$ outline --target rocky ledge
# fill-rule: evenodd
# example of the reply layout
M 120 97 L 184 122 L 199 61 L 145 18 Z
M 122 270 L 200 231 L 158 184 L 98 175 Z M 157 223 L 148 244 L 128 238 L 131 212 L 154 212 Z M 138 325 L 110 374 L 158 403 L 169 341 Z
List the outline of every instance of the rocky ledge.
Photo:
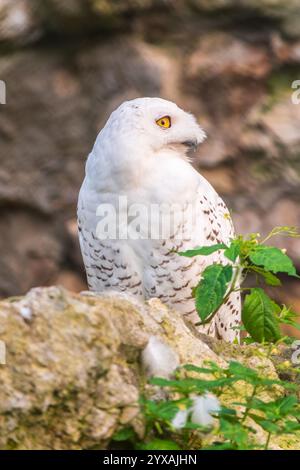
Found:
M 132 424 L 138 433 L 142 433 L 143 421 L 139 413 L 138 398 L 146 383 L 146 373 L 141 364 L 141 354 L 152 335 L 169 345 L 181 364 L 190 363 L 200 365 L 208 359 L 224 366 L 233 358 L 249 366 L 262 370 L 265 375 L 275 377 L 289 357 L 289 352 L 283 348 L 274 359 L 268 359 L 262 347 L 256 345 L 248 346 L 230 345 L 199 334 L 191 329 L 176 312 L 170 310 L 154 298 L 143 306 L 125 297 L 107 295 L 102 297 L 72 294 L 60 287 L 34 288 L 26 296 L 7 299 L 0 303 L 0 339 L 6 343 L 6 363 L 0 366 L 1 385 L 0 390 L 0 449 L 103 449 L 109 446 L 112 435 L 124 425 Z M 273 448 L 300 448 L 300 439 L 274 442 Z

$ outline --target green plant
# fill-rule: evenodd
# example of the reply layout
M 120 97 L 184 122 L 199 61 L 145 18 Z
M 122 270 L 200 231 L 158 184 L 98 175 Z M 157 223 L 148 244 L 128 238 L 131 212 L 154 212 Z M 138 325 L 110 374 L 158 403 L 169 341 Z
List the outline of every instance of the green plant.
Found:
M 236 361 L 231 361 L 226 369 L 210 361 L 202 367 L 186 365 L 177 370 L 173 380 L 158 378 L 151 379 L 151 384 L 167 392 L 164 399 L 157 400 L 141 397 L 140 404 L 145 424 L 145 432 L 142 439 L 138 438 L 132 428 L 123 429 L 114 436 L 115 440 L 129 441 L 136 449 L 197 449 L 221 450 L 268 449 L 273 436 L 300 435 L 300 405 L 295 391 L 297 386 L 279 379 L 268 378 Z M 280 306 L 263 290 L 265 286 L 278 287 L 282 284 L 277 274 L 282 273 L 290 276 L 298 277 L 292 261 L 285 251 L 266 244 L 273 236 L 283 234 L 293 237 L 299 236 L 295 227 L 275 227 L 264 240 L 259 234 L 251 234 L 245 237 L 239 236 L 232 240 L 229 245 L 221 244 L 200 247 L 180 253 L 180 257 L 207 256 L 217 251 L 222 251 L 229 263 L 209 265 L 202 274 L 202 278 L 193 290 L 200 325 L 208 324 L 233 291 L 245 293 L 242 311 L 242 328 L 249 334 L 244 340 L 245 344 L 256 342 L 267 344 L 266 353 L 270 355 L 274 344 L 284 341 L 288 343 L 292 340 L 282 335 L 280 327 L 283 324 L 290 325 L 300 330 L 296 313 L 284 305 Z M 208 393 L 220 400 L 220 408 L 211 413 L 214 422 L 207 426 L 192 417 L 199 397 L 205 397 Z M 250 274 L 255 276 L 256 284 L 251 287 L 244 287 L 244 283 Z M 180 428 L 174 425 L 179 412 L 183 418 Z M 257 438 L 258 431 L 263 432 L 265 442 Z M 293 368 L 294 372 L 299 374 L 299 369 Z
M 203 325 L 211 321 L 223 303 L 227 301 L 232 292 L 247 292 L 242 311 L 242 320 L 244 327 L 252 340 L 260 343 L 275 342 L 281 339 L 280 324 L 286 324 L 291 325 L 300 330 L 300 326 L 296 321 L 296 314 L 285 306 L 281 307 L 269 297 L 262 287 L 266 285 L 276 287 L 282 285 L 277 273 L 284 273 L 289 276 L 298 277 L 292 261 L 284 250 L 265 244 L 269 239 L 276 235 L 282 234 L 297 238 L 299 235 L 295 227 L 275 227 L 266 238 L 262 239 L 259 234 L 251 234 L 245 237 L 240 235 L 231 240 L 229 245 L 222 244 L 200 247 L 177 254 L 188 257 L 201 256 L 207 256 L 217 251 L 223 251 L 225 257 L 228 261 L 227 265 L 215 263 L 207 267 L 202 274 L 202 278 L 193 290 L 196 306 L 200 321 L 197 325 Z M 255 275 L 257 285 L 253 287 L 243 287 L 245 281 L 250 273 Z
M 272 379 L 261 375 L 257 371 L 247 367 L 238 362 L 232 361 L 227 368 L 223 369 L 213 362 L 209 362 L 203 367 L 197 367 L 193 365 L 186 365 L 177 371 L 174 380 L 159 378 L 150 379 L 151 384 L 166 390 L 174 399 L 166 398 L 161 400 L 141 399 L 141 408 L 145 421 L 145 433 L 143 439 L 139 440 L 132 429 L 128 428 L 117 434 L 114 438 L 118 440 L 130 440 L 136 449 L 182 449 L 221 450 L 225 449 L 240 450 L 259 448 L 268 449 L 272 436 L 293 434 L 300 431 L 300 407 L 296 395 L 292 393 L 296 386 L 281 380 Z M 248 389 L 247 397 L 238 403 L 231 399 L 230 405 L 220 405 L 220 409 L 212 414 L 215 421 L 214 425 L 206 426 L 195 423 L 190 416 L 179 430 L 174 427 L 174 420 L 178 412 L 189 409 L 192 404 L 193 397 L 202 396 L 208 391 L 221 399 L 225 397 L 241 396 L 241 383 Z M 277 386 L 277 398 L 264 400 L 261 396 L 268 391 L 273 393 Z M 265 443 L 257 442 L 256 435 L 259 428 L 264 431 Z M 278 388 L 289 395 L 278 396 Z

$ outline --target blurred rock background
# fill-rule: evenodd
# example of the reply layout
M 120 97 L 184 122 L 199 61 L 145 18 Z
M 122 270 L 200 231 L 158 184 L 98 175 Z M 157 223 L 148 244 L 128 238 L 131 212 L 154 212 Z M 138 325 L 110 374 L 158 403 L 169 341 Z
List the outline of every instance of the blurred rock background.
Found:
M 268 232 L 274 225 L 300 225 L 300 106 L 292 103 L 292 82 L 300 78 L 300 0 L 114 0 L 0 0 L 0 79 L 5 81 L 7 88 L 7 104 L 0 107 L 0 297 L 25 293 L 31 286 L 60 284 L 76 292 L 86 287 L 76 231 L 76 206 L 78 191 L 83 177 L 85 160 L 92 146 L 97 133 L 112 110 L 124 100 L 140 96 L 159 96 L 176 101 L 178 105 L 194 113 L 208 134 L 208 139 L 195 156 L 195 167 L 210 181 L 232 209 L 238 232 Z M 290 282 L 279 300 L 292 304 L 300 312 L 300 288 L 298 282 Z M 281 240 L 300 268 L 300 239 Z

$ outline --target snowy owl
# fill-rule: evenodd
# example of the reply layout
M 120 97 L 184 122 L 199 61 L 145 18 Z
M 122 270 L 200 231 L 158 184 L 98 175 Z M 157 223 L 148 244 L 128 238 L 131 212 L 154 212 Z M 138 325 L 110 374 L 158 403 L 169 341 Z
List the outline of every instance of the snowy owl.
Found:
M 86 164 L 86 175 L 80 191 L 78 205 L 78 223 L 80 244 L 86 271 L 89 289 L 94 292 L 113 290 L 130 293 L 142 300 L 156 297 L 180 312 L 186 320 L 194 324 L 200 323 L 191 289 L 199 282 L 204 268 L 214 262 L 228 263 L 220 250 L 209 256 L 186 257 L 180 256 L 176 252 L 217 243 L 228 243 L 234 234 L 232 222 L 226 205 L 206 179 L 193 168 L 189 159 L 189 150 L 205 140 L 205 134 L 192 115 L 182 110 L 174 103 L 158 98 L 139 98 L 122 103 L 111 115 L 98 136 Z M 238 335 L 238 325 L 240 321 L 240 294 L 234 292 L 208 325 L 198 327 L 199 331 L 232 342 Z

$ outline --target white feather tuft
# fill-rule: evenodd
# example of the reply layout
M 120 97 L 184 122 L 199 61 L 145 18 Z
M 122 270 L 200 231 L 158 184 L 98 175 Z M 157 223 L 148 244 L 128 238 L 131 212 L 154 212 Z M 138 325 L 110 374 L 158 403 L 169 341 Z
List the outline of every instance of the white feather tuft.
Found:
M 193 402 L 191 420 L 195 424 L 206 426 L 204 427 L 213 425 L 214 419 L 211 414 L 218 412 L 220 409 L 220 404 L 216 396 L 212 394 L 207 393 L 202 396 L 198 396 L 193 398 Z
M 19 311 L 24 320 L 31 320 L 32 318 L 32 309 L 31 311 L 30 307 L 26 306 L 22 305 L 24 306 L 21 306 Z
M 208 393 L 201 396 L 195 396 L 192 398 L 193 402 L 192 406 L 184 410 L 179 410 L 176 414 L 172 421 L 172 425 L 174 429 L 180 429 L 184 428 L 187 422 L 189 417 L 190 417 L 192 423 L 197 424 L 204 427 L 211 427 L 214 423 L 214 419 L 212 414 L 217 413 L 220 409 L 220 405 L 219 401 L 215 395 Z
M 154 376 L 168 378 L 173 374 L 175 370 L 179 365 L 179 359 L 176 353 L 166 344 L 161 340 L 155 336 L 151 336 L 147 345 L 142 353 L 142 363 L 148 375 L 153 377 Z
M 188 408 L 184 410 L 179 410 L 176 414 L 172 421 L 172 425 L 174 429 L 181 429 L 185 427 L 188 418 L 189 412 Z

